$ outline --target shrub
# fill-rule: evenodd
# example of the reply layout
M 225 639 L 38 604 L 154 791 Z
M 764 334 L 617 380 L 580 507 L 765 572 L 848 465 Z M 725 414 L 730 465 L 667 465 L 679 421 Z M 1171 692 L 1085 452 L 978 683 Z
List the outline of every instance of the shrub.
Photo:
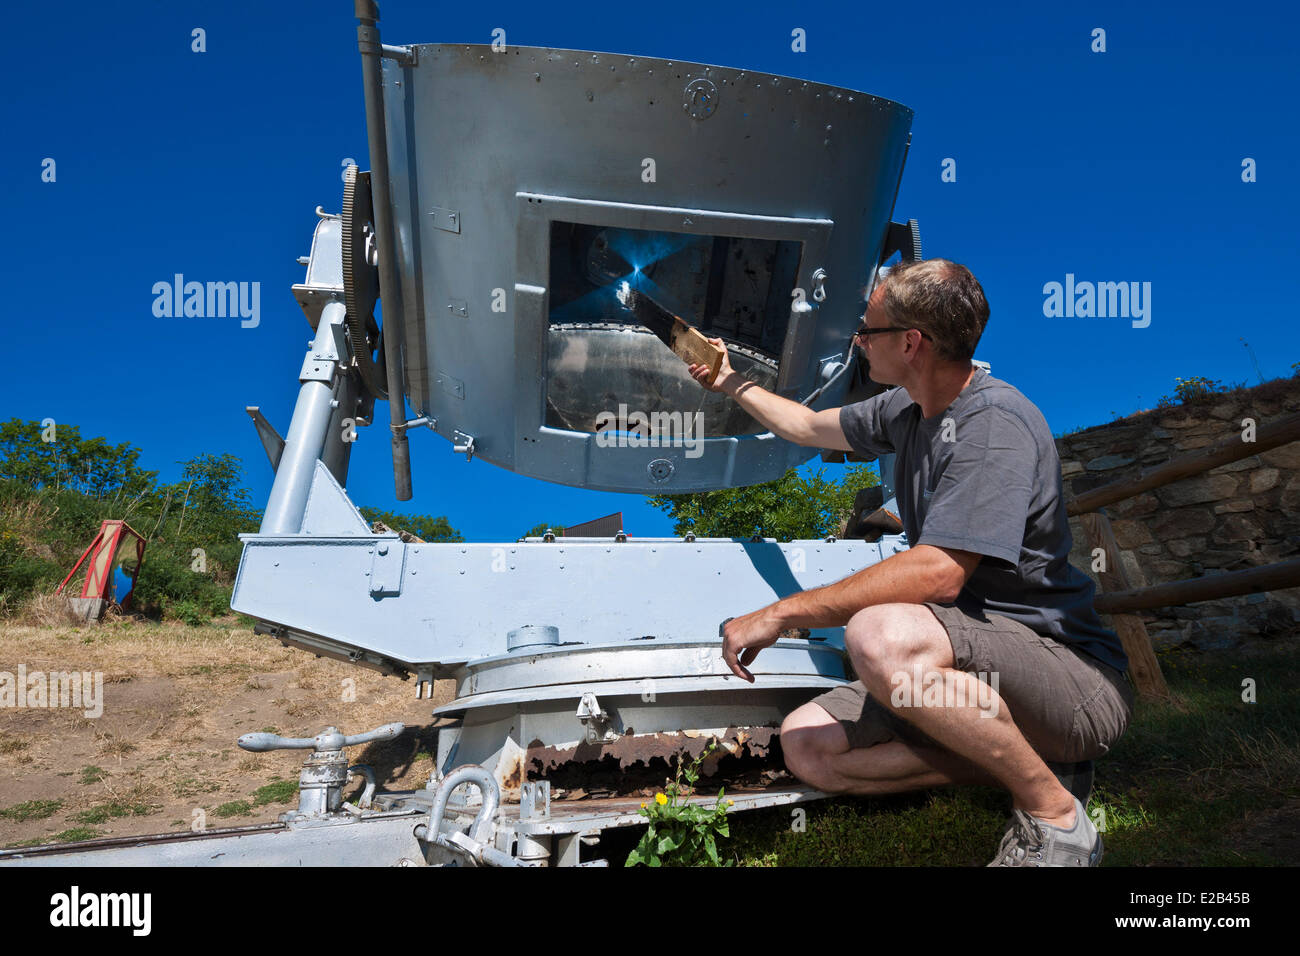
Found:
M 0 531 L 0 608 L 6 608 L 16 605 L 35 592 L 54 587 L 61 579 L 59 566 L 55 562 L 39 558 L 30 553 L 14 530 L 6 528 Z
M 211 575 L 211 565 L 206 572 L 194 571 L 194 561 L 187 546 L 155 540 L 146 553 L 144 564 L 134 589 L 133 604 L 136 609 L 152 616 L 170 616 L 194 625 L 202 624 L 213 616 L 225 613 L 229 606 L 229 589 L 218 584 Z

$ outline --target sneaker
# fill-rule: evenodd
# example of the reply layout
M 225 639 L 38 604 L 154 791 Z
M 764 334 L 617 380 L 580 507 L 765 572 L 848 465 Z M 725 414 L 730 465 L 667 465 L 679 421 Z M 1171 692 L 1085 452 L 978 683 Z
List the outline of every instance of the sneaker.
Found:
M 1069 830 L 1044 823 L 1023 810 L 1014 810 L 1011 825 L 1003 838 L 996 857 L 988 866 L 1090 867 L 1099 865 L 1103 852 L 1103 843 L 1100 835 L 1087 815 L 1083 804 L 1075 797 L 1076 821 Z
M 1046 765 L 1057 778 L 1061 785 L 1086 807 L 1088 806 L 1092 789 L 1094 776 L 1094 765 L 1092 760 L 1073 763 L 1057 763 L 1046 761 Z

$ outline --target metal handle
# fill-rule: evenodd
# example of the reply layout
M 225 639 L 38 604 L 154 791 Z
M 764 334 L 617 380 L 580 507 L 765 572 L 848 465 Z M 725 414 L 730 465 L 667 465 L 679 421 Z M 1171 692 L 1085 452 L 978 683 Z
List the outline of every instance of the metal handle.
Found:
M 398 722 L 394 722 L 382 726 L 373 730 L 350 736 L 344 738 L 344 746 L 348 746 L 380 740 L 391 740 L 400 735 L 405 729 L 405 724 Z
M 275 734 L 263 732 L 245 734 L 238 739 L 237 744 L 242 749 L 254 752 L 262 752 L 285 749 L 308 749 L 314 747 L 315 738 L 283 738 Z
M 247 734 L 240 737 L 237 742 L 241 749 L 254 752 L 291 749 L 312 749 L 318 751 L 336 751 L 346 747 L 378 740 L 392 740 L 405 730 L 405 724 L 394 722 L 357 735 L 345 736 L 334 727 L 328 727 L 320 734 L 313 738 L 285 738 L 273 733 L 259 732 Z

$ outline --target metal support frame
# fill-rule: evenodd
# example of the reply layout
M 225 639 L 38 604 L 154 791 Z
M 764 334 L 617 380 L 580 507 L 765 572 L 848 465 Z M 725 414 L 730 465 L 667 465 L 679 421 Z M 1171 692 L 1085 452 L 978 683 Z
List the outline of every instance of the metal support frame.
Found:
M 348 809 L 307 817 L 293 814 L 277 823 L 144 837 L 123 837 L 0 851 L 0 866 L 79 867 L 185 866 L 189 867 L 264 866 L 607 866 L 621 863 L 607 859 L 579 860 L 582 845 L 598 846 L 603 832 L 645 824 L 639 812 L 640 797 L 589 800 L 563 805 L 551 803 L 545 814 L 489 804 L 494 784 L 481 768 L 467 765 L 432 789 L 377 794 L 373 810 Z M 777 806 L 790 806 L 822 799 L 830 795 L 798 784 L 784 789 L 750 792 L 728 791 L 730 814 Z M 475 804 L 453 800 L 453 791 L 466 784 L 480 787 L 485 799 Z M 689 802 L 708 806 L 713 797 L 695 796 Z
M 295 534 L 300 531 L 316 463 L 324 453 L 331 423 L 336 418 L 335 383 L 339 364 L 347 354 L 343 335 L 345 307 L 340 300 L 325 304 L 315 338 L 304 362 L 300 377 L 301 387 L 260 530 L 265 535 Z

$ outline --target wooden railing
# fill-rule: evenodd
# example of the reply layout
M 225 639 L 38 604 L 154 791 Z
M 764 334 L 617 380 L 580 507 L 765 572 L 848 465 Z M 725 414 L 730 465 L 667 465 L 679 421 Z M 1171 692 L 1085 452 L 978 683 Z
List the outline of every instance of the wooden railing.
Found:
M 1141 695 L 1167 698 L 1168 689 L 1143 621 L 1133 612 L 1266 591 L 1300 586 L 1300 557 L 1239 571 L 1181 580 L 1152 586 L 1134 586 L 1123 567 L 1105 506 L 1300 439 L 1300 414 L 1294 414 L 1258 428 L 1250 439 L 1239 433 L 1213 445 L 1177 457 L 1135 478 L 1111 482 L 1078 495 L 1067 506 L 1067 515 L 1081 517 L 1090 550 L 1104 552 L 1103 568 L 1097 572 L 1103 588 L 1093 603 L 1098 612 L 1109 614 L 1126 651 L 1133 680 Z

